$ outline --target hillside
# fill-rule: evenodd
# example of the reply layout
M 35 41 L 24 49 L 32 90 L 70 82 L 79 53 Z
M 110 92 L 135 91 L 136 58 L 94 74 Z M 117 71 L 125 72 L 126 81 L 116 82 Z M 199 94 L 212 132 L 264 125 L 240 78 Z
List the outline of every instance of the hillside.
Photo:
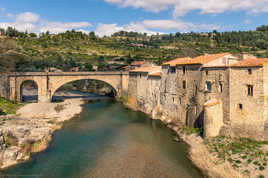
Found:
M 135 60 L 151 60 L 159 64 L 167 60 L 177 57 L 189 56 L 194 57 L 204 53 L 208 53 L 229 52 L 235 54 L 243 52 L 251 53 L 259 57 L 268 57 L 268 26 L 262 26 L 253 31 L 249 31 L 219 32 L 215 31 L 207 33 L 180 33 L 165 35 L 156 35 L 150 36 L 146 34 L 141 34 L 133 32 L 120 32 L 116 33 L 110 37 L 104 37 L 102 38 L 95 36 L 94 31 L 87 35 L 81 32 L 69 31 L 57 35 L 46 33 L 40 34 L 39 38 L 35 33 L 23 33 L 11 28 L 6 30 L 0 29 L 0 56 L 0 71 L 43 71 L 47 68 L 53 67 L 65 71 L 69 71 L 74 67 L 78 67 L 80 71 L 89 71 L 93 70 L 93 66 L 98 66 L 99 70 L 110 70 L 109 61 L 114 60 L 121 61 L 121 63 L 128 64 Z

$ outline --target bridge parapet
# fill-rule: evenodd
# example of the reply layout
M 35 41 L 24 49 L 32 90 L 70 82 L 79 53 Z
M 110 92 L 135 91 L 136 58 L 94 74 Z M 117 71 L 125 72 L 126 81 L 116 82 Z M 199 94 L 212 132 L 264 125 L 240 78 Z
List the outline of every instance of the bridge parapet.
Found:
M 123 92 L 127 92 L 128 88 L 129 72 L 106 71 L 108 72 L 21 72 L 9 73 L 8 76 L 9 86 L 8 84 L 9 90 L 9 99 L 20 102 L 21 100 L 21 95 L 22 91 L 21 90 L 23 82 L 28 80 L 32 80 L 37 84 L 38 88 L 38 98 L 39 102 L 50 102 L 52 97 L 58 88 L 65 84 L 73 81 L 90 79 L 93 80 L 99 80 L 107 83 L 112 86 L 117 93 L 117 97 L 121 97 Z

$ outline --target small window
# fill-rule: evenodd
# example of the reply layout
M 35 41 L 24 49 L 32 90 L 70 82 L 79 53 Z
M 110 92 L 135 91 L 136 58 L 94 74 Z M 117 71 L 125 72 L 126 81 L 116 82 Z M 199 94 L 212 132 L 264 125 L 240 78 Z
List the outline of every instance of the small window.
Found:
M 194 106 L 194 112 L 196 116 L 197 114 L 197 106 Z
M 207 92 L 211 92 L 212 88 L 212 83 L 208 81 L 207 81 L 205 85 L 205 91 Z
M 183 66 L 183 74 L 187 73 L 186 72 L 186 68 L 187 67 Z
M 194 96 L 196 96 L 198 91 L 198 88 L 196 84 L 195 83 L 194 90 Z
M 205 72 L 207 76 L 209 74 L 207 70 Z
M 253 96 L 253 85 L 248 85 L 248 96 Z
M 186 89 L 186 81 L 183 81 L 183 89 Z
M 223 86 L 222 82 L 219 82 L 219 88 L 218 89 L 219 93 L 222 93 L 223 91 Z
M 248 69 L 248 74 L 251 75 L 252 73 L 252 69 Z
M 139 75 L 140 77 L 141 79 L 141 74 Z
M 239 104 L 239 109 L 242 110 L 243 109 L 243 105 L 241 104 Z
M 169 69 L 170 73 L 176 73 L 176 67 L 170 67 L 170 71 Z

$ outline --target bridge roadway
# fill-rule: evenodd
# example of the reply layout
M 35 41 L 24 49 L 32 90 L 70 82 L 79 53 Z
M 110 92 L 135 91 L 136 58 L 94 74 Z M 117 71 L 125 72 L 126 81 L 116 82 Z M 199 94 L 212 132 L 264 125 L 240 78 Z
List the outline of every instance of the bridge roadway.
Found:
M 50 102 L 53 96 L 57 89 L 58 89 L 65 84 L 71 82 L 79 80 L 87 80 L 87 79 L 103 81 L 113 87 L 117 94 L 117 97 L 122 97 L 123 92 L 127 92 L 128 88 L 129 76 L 129 72 L 122 72 L 108 71 L 106 72 L 24 72 L 20 72 L 12 73 L 8 74 L 8 81 L 9 99 L 11 100 L 20 102 L 22 98 L 22 86 L 25 81 L 34 81 L 38 87 L 38 102 Z

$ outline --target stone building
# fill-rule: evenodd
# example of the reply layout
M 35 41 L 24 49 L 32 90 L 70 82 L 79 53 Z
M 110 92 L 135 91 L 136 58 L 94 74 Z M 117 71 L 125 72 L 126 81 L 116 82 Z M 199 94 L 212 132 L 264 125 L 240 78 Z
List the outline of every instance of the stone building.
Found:
M 245 58 L 227 53 L 221 53 L 219 54 L 205 55 L 194 58 L 179 58 L 163 64 L 160 69 L 156 67 L 146 68 L 147 67 L 140 68 L 130 71 L 129 93 L 136 99 L 138 109 L 150 114 L 154 117 L 156 112 L 166 118 L 170 119 L 174 122 L 178 122 L 193 127 L 204 127 L 204 135 L 207 137 L 213 137 L 221 134 L 234 137 L 236 136 L 253 138 L 259 140 L 268 139 L 266 132 L 268 129 L 268 80 L 268 59 L 259 59 L 246 55 Z M 157 73 L 156 77 L 152 77 L 152 73 Z

